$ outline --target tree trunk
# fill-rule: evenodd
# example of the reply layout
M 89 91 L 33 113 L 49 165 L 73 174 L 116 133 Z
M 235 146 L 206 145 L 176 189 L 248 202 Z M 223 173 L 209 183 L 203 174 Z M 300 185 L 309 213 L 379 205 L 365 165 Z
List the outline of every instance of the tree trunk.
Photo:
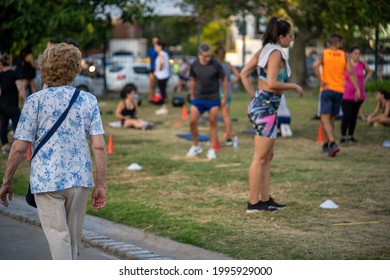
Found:
M 290 63 L 292 72 L 291 81 L 297 83 L 302 86 L 306 85 L 306 56 L 305 52 L 306 42 L 309 36 L 310 36 L 309 32 L 305 31 L 304 29 L 300 29 L 300 31 L 296 34 L 293 47 L 290 53 Z

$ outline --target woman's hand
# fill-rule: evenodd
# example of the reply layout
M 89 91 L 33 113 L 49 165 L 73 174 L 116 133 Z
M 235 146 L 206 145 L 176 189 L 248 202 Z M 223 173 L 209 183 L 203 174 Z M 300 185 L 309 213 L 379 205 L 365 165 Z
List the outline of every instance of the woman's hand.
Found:
M 92 193 L 92 206 L 95 212 L 105 207 L 106 203 L 106 189 L 102 187 L 95 187 Z
M 304 95 L 304 91 L 302 87 L 297 84 L 296 85 L 295 90 L 298 94 L 299 97 L 302 97 Z

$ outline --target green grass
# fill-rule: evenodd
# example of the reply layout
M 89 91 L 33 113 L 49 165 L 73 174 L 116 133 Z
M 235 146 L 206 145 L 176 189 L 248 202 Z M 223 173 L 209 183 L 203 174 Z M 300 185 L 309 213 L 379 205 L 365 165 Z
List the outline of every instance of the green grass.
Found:
M 343 147 L 337 158 L 330 158 L 320 153 L 320 146 L 316 142 L 319 122 L 311 119 L 317 109 L 317 95 L 309 92 L 306 97 L 300 98 L 291 93 L 287 93 L 287 102 L 292 115 L 293 138 L 278 138 L 275 147 L 275 155 L 271 171 L 271 193 L 277 200 L 287 203 L 289 208 L 284 211 L 247 215 L 245 211 L 248 195 L 247 175 L 253 150 L 253 137 L 244 131 L 251 127 L 246 116 L 246 108 L 250 100 L 244 92 L 235 92 L 231 116 L 239 120 L 233 123 L 234 133 L 238 135 L 240 147 L 236 149 L 224 146 L 222 139 L 223 125 L 219 129 L 221 148 L 216 161 L 208 161 L 204 153 L 196 159 L 188 159 L 185 155 L 190 146 L 190 142 L 176 137 L 176 133 L 189 133 L 188 122 L 181 120 L 181 108 L 170 108 L 169 116 L 155 116 L 154 112 L 158 107 L 146 103 L 141 106 L 141 118 L 158 123 L 152 132 L 108 127 L 108 122 L 116 120 L 110 112 L 115 108 L 117 100 L 101 99 L 101 110 L 107 136 L 113 134 L 115 153 L 109 156 L 108 177 L 108 202 L 106 208 L 95 214 L 89 207 L 88 213 L 119 223 L 133 226 L 152 233 L 226 254 L 237 259 L 390 259 L 390 181 L 389 177 L 390 149 L 381 148 L 383 141 L 390 138 L 390 129 L 369 127 L 363 121 L 358 121 L 355 137 L 360 140 L 358 145 Z M 16 174 L 15 182 L 17 194 L 25 194 L 29 165 L 24 161 Z M 339 205 L 339 209 L 320 209 L 318 205 L 329 198 Z M 373 94 L 369 94 L 368 100 L 362 105 L 367 115 L 374 108 L 375 102 Z M 140 171 L 127 171 L 127 165 L 136 162 L 144 168 Z M 373 221 L 380 223 L 337 226 L 333 224 Z M 208 134 L 208 124 L 200 124 L 200 134 Z M 340 136 L 340 121 L 336 125 L 336 139 Z M 1 176 L 5 166 L 5 160 L 0 160 Z M 183 126 L 174 125 L 179 120 Z

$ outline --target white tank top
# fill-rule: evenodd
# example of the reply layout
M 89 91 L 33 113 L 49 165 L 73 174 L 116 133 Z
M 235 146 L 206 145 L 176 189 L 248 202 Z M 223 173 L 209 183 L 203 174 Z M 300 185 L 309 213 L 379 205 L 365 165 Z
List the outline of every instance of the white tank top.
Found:
M 154 75 L 155 75 L 157 79 L 162 80 L 160 79 L 165 79 L 169 78 L 170 74 L 170 70 L 169 57 L 167 53 L 168 52 L 162 51 L 158 56 L 156 59 L 155 64 L 155 68 Z M 157 68 L 159 68 L 161 57 L 163 57 L 163 66 L 161 70 Z

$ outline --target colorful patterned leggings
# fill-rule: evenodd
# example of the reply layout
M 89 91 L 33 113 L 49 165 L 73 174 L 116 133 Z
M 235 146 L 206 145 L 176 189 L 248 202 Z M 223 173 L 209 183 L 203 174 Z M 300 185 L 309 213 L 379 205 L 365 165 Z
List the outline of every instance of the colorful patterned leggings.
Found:
M 261 91 L 256 91 L 255 97 L 252 100 L 248 107 L 248 117 L 253 127 L 253 131 L 255 135 L 262 136 L 270 138 L 277 138 L 277 113 L 281 99 L 281 95 L 269 92 Z

